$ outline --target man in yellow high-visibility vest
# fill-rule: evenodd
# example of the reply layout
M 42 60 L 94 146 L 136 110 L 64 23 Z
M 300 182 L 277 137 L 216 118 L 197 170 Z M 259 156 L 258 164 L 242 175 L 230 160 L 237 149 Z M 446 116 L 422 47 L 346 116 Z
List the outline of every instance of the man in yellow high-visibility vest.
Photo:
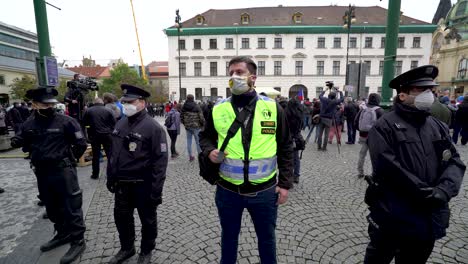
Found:
M 229 81 L 232 96 L 217 103 L 208 115 L 204 129 L 200 135 L 200 143 L 204 155 L 208 156 L 212 163 L 220 163 L 219 177 L 217 181 L 216 202 L 222 230 L 221 239 L 222 252 L 221 257 L 221 263 L 225 264 L 236 263 L 238 242 L 238 237 L 240 232 L 242 213 L 245 208 L 249 211 L 257 234 L 261 263 L 277 264 L 275 232 L 278 205 L 287 202 L 288 190 L 292 185 L 293 155 L 293 146 L 283 109 L 273 100 L 257 94 L 254 88 L 256 77 L 257 65 L 248 57 L 235 57 L 229 63 L 229 72 L 231 77 Z M 229 129 L 237 116 L 246 109 L 252 109 L 242 126 L 230 140 L 224 152 L 219 152 Z

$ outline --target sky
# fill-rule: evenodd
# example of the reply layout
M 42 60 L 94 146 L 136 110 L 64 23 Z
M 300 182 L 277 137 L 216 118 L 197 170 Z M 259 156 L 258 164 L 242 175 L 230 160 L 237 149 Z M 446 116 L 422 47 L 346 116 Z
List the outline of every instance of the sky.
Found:
M 53 52 L 60 63 L 65 60 L 69 66 L 79 65 L 83 56 L 95 59 L 97 64 L 106 65 L 110 59 L 123 58 L 128 64 L 140 64 L 140 61 L 131 7 L 130 0 L 48 0 L 46 1 L 62 9 L 60 10 L 47 6 L 50 39 Z M 269 6 L 314 6 L 338 5 L 375 6 L 388 7 L 388 0 L 249 0 L 236 0 L 232 1 L 220 0 L 174 0 L 170 1 L 152 0 L 133 0 L 144 63 L 146 65 L 152 61 L 162 61 L 168 59 L 168 40 L 163 30 L 175 24 L 175 10 L 179 8 L 182 22 L 210 9 L 224 9 Z M 0 21 L 12 25 L 31 31 L 36 32 L 33 0 L 0 0 Z M 404 15 L 425 21 L 431 22 L 440 0 L 402 0 L 401 9 Z

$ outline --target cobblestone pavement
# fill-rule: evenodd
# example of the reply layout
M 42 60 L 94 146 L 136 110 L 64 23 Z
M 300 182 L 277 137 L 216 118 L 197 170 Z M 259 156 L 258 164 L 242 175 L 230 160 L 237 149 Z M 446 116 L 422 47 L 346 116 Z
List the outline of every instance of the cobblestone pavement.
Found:
M 343 145 L 339 155 L 335 144 L 328 146 L 328 152 L 318 152 L 312 144 L 303 152 L 301 183 L 291 191 L 288 202 L 279 208 L 277 235 L 278 258 L 280 263 L 362 263 L 365 249 L 368 241 L 366 216 L 368 212 L 363 200 L 366 183 L 357 178 L 355 166 L 360 145 Z M 186 152 L 184 128 L 178 138 L 177 149 L 182 155 L 178 159 L 170 160 L 164 193 L 163 204 L 158 207 L 159 232 L 157 242 L 157 249 L 153 257 L 153 263 L 218 263 L 220 258 L 220 229 L 214 199 L 215 187 L 206 184 L 198 175 L 198 167 L 196 162 L 190 163 Z M 113 198 L 105 186 L 105 180 L 100 179 L 86 216 L 87 233 L 86 231 L 87 248 L 78 263 L 106 263 L 119 249 L 119 241 L 113 218 Z M 451 203 L 452 212 L 451 225 L 445 238 L 437 242 L 429 263 L 468 263 L 468 178 L 465 178 L 461 192 Z M 245 211 L 239 243 L 238 263 L 259 263 L 255 232 L 249 216 Z M 459 147 L 463 160 L 468 161 L 468 147 Z M 138 240 L 140 228 L 138 217 L 135 212 Z M 125 262 L 136 263 L 136 256 Z M 370 163 L 366 160 L 366 170 L 370 172 Z M 4 227 L 0 224 L 0 231 L 3 237 Z M 0 252 L 4 252 L 3 244 L 0 244 Z M 139 241 L 135 244 L 139 249 Z

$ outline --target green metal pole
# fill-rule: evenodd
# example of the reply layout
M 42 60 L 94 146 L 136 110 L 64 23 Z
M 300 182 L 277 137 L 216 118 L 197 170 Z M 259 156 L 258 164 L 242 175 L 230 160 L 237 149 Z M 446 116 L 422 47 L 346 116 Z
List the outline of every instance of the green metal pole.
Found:
M 383 103 L 388 105 L 390 104 L 390 100 L 393 94 L 393 89 L 389 88 L 389 83 L 394 77 L 395 72 L 394 65 L 396 60 L 397 50 L 397 45 L 399 28 L 400 14 L 401 0 L 389 0 L 389 3 L 387 15 L 387 24 L 386 29 L 384 66 L 382 84 L 382 98 Z
M 47 15 L 46 5 L 45 0 L 33 0 L 35 13 L 36 25 L 37 33 L 39 48 L 39 53 L 37 73 L 38 74 L 39 84 L 41 86 L 46 84 L 45 77 L 45 73 L 44 56 L 51 56 L 51 48 L 50 44 L 49 35 Z

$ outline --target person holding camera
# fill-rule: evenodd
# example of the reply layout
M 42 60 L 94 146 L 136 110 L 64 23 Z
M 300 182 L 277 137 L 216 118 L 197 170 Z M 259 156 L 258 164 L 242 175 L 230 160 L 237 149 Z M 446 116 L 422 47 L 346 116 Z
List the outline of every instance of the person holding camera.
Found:
M 328 97 L 324 97 L 325 91 L 321 92 L 319 97 L 320 101 L 320 121 L 318 131 L 318 140 L 317 142 L 318 146 L 318 150 L 327 151 L 328 138 L 331 126 L 335 126 L 336 124 L 334 120 L 337 108 L 344 100 L 343 93 L 336 88 L 333 88 L 333 82 L 327 80 L 326 85 L 330 91 Z M 339 92 L 339 97 L 337 100 L 337 94 L 332 88 Z M 323 145 L 321 144 L 323 139 Z
M 73 117 L 77 120 L 81 121 L 81 112 L 84 108 L 84 100 L 83 95 L 79 89 L 79 88 L 73 85 L 68 84 L 74 81 L 74 83 L 79 82 L 79 78 L 80 74 L 74 74 L 74 77 L 72 81 L 67 83 L 69 89 L 66 93 L 64 98 L 64 102 L 67 103 L 69 116 Z

